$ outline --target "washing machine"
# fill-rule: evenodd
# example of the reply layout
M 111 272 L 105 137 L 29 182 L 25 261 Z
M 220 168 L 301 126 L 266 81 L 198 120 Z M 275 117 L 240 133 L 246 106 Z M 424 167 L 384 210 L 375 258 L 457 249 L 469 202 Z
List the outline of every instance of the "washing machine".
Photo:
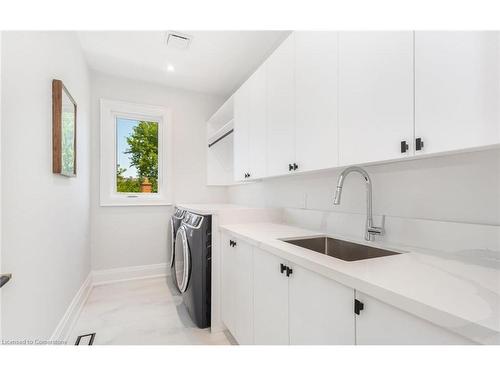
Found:
M 175 278 L 175 273 L 173 268 L 174 266 L 175 244 L 176 237 L 178 230 L 182 223 L 182 221 L 186 213 L 186 211 L 176 207 L 173 214 L 170 219 L 170 226 L 171 244 L 167 248 L 167 263 L 171 270 L 170 274 L 172 279 L 172 283 L 177 287 L 177 284 Z
M 202 215 L 186 212 L 181 225 L 177 232 L 174 251 L 174 272 L 177 286 L 182 294 L 183 302 L 193 321 L 200 328 L 205 328 L 210 326 L 211 302 L 211 215 Z

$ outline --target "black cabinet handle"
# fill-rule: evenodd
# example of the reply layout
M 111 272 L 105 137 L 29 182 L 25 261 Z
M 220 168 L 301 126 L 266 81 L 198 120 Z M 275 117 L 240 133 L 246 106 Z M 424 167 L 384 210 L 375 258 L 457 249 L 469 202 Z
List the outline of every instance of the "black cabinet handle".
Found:
M 289 164 L 288 169 L 289 167 L 289 171 L 292 171 L 294 167 L 293 166 L 292 164 Z
M 252 175 L 250 173 L 247 173 L 247 178 L 248 178 Z
M 298 169 L 298 165 L 295 163 L 293 163 L 293 170 L 297 170 Z
M 282 273 L 282 275 L 287 268 L 282 262 L 280 265 L 280 273 Z
M 289 275 L 293 273 L 293 269 L 292 269 L 288 267 L 286 267 L 286 276 L 289 277 L 291 276 Z
M 231 247 L 235 247 L 237 243 L 235 241 L 231 240 L 229 242 Z
M 360 315 L 360 311 L 364 310 L 364 304 L 360 301 L 356 299 L 355 298 L 354 305 L 354 310 L 355 314 Z
M 12 274 L 1 274 L 0 277 L 0 288 L 2 287 L 10 281 L 12 277 Z
M 401 153 L 406 153 L 408 151 L 409 147 L 406 141 L 401 141 Z
M 415 141 L 415 150 L 418 151 L 422 150 L 424 146 L 424 143 L 421 138 L 416 138 Z

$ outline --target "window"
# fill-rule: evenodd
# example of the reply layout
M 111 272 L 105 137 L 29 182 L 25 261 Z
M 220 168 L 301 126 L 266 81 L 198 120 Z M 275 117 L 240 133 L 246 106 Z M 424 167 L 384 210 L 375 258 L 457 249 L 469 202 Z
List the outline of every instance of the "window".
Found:
M 101 150 L 100 201 L 102 206 L 115 205 L 162 205 L 171 204 L 171 174 L 170 117 L 167 109 L 160 107 L 127 103 L 101 99 Z
M 116 120 L 116 158 L 117 162 L 116 169 L 116 193 L 158 193 L 158 122 L 117 117 Z

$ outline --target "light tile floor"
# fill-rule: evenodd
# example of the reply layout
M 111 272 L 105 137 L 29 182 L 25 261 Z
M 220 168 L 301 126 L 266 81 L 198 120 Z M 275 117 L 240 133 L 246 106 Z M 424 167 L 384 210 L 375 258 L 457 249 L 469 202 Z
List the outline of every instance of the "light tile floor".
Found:
M 200 329 L 195 326 L 182 302 L 182 298 L 174 288 L 170 279 L 160 278 L 145 279 L 129 281 L 97 286 L 93 289 L 70 335 L 68 343 L 74 344 L 78 335 L 96 332 L 94 344 L 127 345 L 228 345 L 233 341 L 225 332 L 211 334 L 210 329 Z

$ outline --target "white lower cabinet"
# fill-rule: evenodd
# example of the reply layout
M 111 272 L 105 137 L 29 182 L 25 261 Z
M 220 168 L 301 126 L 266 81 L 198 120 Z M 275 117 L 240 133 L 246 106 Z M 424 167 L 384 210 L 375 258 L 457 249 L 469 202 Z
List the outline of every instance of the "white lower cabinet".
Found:
M 289 278 L 289 330 L 290 344 L 331 344 L 347 345 L 355 343 L 355 316 L 353 312 L 354 290 L 318 274 L 298 266 L 292 264 L 292 273 Z
M 237 276 L 234 289 L 236 293 L 233 297 L 235 304 L 235 337 L 240 344 L 253 344 L 253 269 L 251 265 L 253 257 L 253 247 L 243 242 L 235 241 L 235 247 L 236 252 L 235 263 L 235 271 Z
M 254 249 L 254 344 L 354 344 L 354 324 L 355 320 L 353 310 L 354 290 L 306 269 L 293 264 L 267 252 L 259 249 Z
M 474 342 L 417 317 L 398 309 L 360 292 L 356 292 L 356 299 L 363 304 L 363 308 L 356 317 L 356 345 L 363 345 L 462 345 L 469 345 L 474 344 Z
M 305 268 L 296 265 L 267 251 L 255 248 L 250 244 L 228 235 L 223 235 L 222 268 L 222 320 L 239 344 L 278 345 L 296 344 L 387 345 L 400 345 L 404 344 L 417 345 L 465 345 L 476 344 L 470 340 L 427 321 L 369 296 Z
M 252 265 L 253 251 L 252 246 L 244 242 L 229 236 L 223 236 L 222 273 L 222 281 L 221 314 L 223 322 L 239 344 L 253 344 L 253 269 Z
M 285 273 L 281 271 L 282 264 L 284 265 L 285 261 L 265 251 L 255 248 L 253 261 L 254 275 L 254 343 L 263 345 L 276 344 L 289 344 L 288 329 L 288 280 Z
M 227 329 L 234 335 L 235 329 L 235 302 L 234 297 L 236 292 L 234 287 L 236 279 L 236 258 L 234 249 L 229 245 L 229 241 L 233 241 L 232 237 L 223 234 L 222 239 L 221 276 L 221 318 Z

